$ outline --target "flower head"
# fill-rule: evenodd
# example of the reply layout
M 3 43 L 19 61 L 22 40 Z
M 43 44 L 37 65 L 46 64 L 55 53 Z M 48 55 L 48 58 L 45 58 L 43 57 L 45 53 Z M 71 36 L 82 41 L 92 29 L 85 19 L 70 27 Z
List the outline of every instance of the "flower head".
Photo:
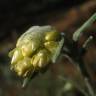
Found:
M 12 58 L 11 61 L 11 69 L 15 71 L 19 76 L 26 77 L 30 75 L 28 74 L 30 74 L 36 71 L 36 72 L 42 69 L 43 68 L 45 68 L 50 62 L 53 63 L 54 63 L 54 62 L 60 53 L 60 51 L 62 48 L 62 46 L 60 45 L 63 45 L 64 41 L 65 40 L 61 38 L 61 35 L 57 30 L 50 26 L 34 26 L 32 27 L 27 31 L 23 34 L 21 36 L 17 41 L 16 48 L 12 50 L 9 54 L 9 57 Z M 61 44 L 62 39 L 63 41 L 63 43 Z

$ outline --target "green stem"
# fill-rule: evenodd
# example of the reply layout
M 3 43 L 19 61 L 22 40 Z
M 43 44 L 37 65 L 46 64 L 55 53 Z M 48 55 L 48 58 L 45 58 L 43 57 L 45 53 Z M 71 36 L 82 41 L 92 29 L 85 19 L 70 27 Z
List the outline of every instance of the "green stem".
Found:
M 85 78 L 85 83 L 87 88 L 90 95 L 91 96 L 95 96 L 93 89 L 89 82 L 87 78 Z
M 84 90 L 76 83 L 74 82 L 75 81 L 68 78 L 65 78 L 61 76 L 59 76 L 59 79 L 70 82 L 70 83 L 74 85 L 74 87 L 78 89 L 83 95 L 84 93 L 84 96 L 89 96 L 89 94 Z
M 25 77 L 22 85 L 22 88 L 24 88 L 28 85 L 32 78 L 33 77 L 37 74 L 33 73 L 35 72 L 35 67 L 32 72 L 31 72 L 29 76 Z
M 84 43 L 82 47 L 86 49 L 89 45 L 93 38 L 93 36 L 89 36 L 88 38 Z
M 73 39 L 74 41 L 78 41 L 79 37 L 81 36 L 83 31 L 92 25 L 92 24 L 96 19 L 96 13 L 92 15 L 80 28 L 75 31 L 73 35 Z

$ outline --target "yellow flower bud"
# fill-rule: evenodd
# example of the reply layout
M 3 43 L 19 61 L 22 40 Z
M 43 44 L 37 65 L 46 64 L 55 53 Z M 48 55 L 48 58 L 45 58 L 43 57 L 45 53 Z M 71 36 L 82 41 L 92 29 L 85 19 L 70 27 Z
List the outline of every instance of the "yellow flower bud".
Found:
M 24 56 L 29 56 L 33 54 L 39 47 L 40 45 L 40 41 L 38 40 L 35 40 L 31 41 L 28 43 L 23 44 L 21 48 L 23 56 L 26 57 Z
M 49 41 L 44 43 L 46 49 L 48 49 L 53 55 L 56 51 L 57 47 L 59 43 L 54 41 Z
M 31 63 L 32 63 L 34 67 L 38 69 L 38 68 L 42 68 L 46 66 L 50 61 L 51 60 L 50 57 L 50 52 L 48 50 L 44 49 L 43 49 L 41 50 L 40 50 L 37 54 L 32 57 Z
M 45 36 L 45 40 L 48 41 L 55 41 L 59 39 L 60 37 L 60 33 L 55 30 L 53 30 L 49 32 L 46 32 Z
M 16 48 L 14 52 L 12 57 L 11 64 L 15 64 L 16 63 L 20 60 L 23 59 L 23 56 L 21 51 L 20 48 Z
M 19 76 L 26 77 L 30 72 L 31 71 L 32 73 L 33 69 L 34 69 L 32 64 L 31 63 L 31 59 L 27 57 L 24 58 L 24 59 L 20 61 L 16 64 L 14 66 L 14 70 Z

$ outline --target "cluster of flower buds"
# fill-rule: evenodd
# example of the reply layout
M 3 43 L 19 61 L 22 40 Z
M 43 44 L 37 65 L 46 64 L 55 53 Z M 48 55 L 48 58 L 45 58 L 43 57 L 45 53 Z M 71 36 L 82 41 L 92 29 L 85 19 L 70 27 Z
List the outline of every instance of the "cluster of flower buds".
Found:
M 12 50 L 9 54 L 9 57 L 12 58 L 11 63 L 11 70 L 13 70 L 20 76 L 25 77 L 29 75 L 33 72 L 38 71 L 45 67 L 50 63 L 54 63 L 54 58 L 55 60 L 57 56 L 58 57 L 60 51 L 64 42 L 64 38 L 63 40 L 62 37 L 59 31 L 58 33 L 53 27 L 49 26 L 34 26 L 32 27 L 27 31 L 23 34 L 21 36 L 18 40 L 16 46 L 16 48 Z

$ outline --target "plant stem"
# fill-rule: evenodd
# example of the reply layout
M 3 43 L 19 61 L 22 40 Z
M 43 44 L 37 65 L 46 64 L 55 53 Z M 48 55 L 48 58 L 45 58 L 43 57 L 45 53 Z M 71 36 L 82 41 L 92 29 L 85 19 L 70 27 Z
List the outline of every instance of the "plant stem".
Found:
M 78 41 L 78 40 L 82 34 L 83 31 L 87 28 L 91 26 L 92 24 L 96 19 L 96 13 L 92 15 L 80 28 L 75 31 L 73 35 L 73 39 L 74 41 Z
M 89 82 L 87 78 L 85 78 L 85 83 L 90 95 L 91 96 L 95 96 L 93 89 Z
M 85 95 L 83 96 L 89 96 L 89 94 L 85 91 L 76 83 L 71 79 L 62 77 L 63 76 L 59 76 L 59 78 L 65 81 L 69 81 L 70 83 L 74 84 L 75 87 L 83 94 Z
M 93 36 L 89 36 L 89 37 L 84 43 L 82 47 L 86 49 L 88 46 L 90 42 L 93 38 Z

